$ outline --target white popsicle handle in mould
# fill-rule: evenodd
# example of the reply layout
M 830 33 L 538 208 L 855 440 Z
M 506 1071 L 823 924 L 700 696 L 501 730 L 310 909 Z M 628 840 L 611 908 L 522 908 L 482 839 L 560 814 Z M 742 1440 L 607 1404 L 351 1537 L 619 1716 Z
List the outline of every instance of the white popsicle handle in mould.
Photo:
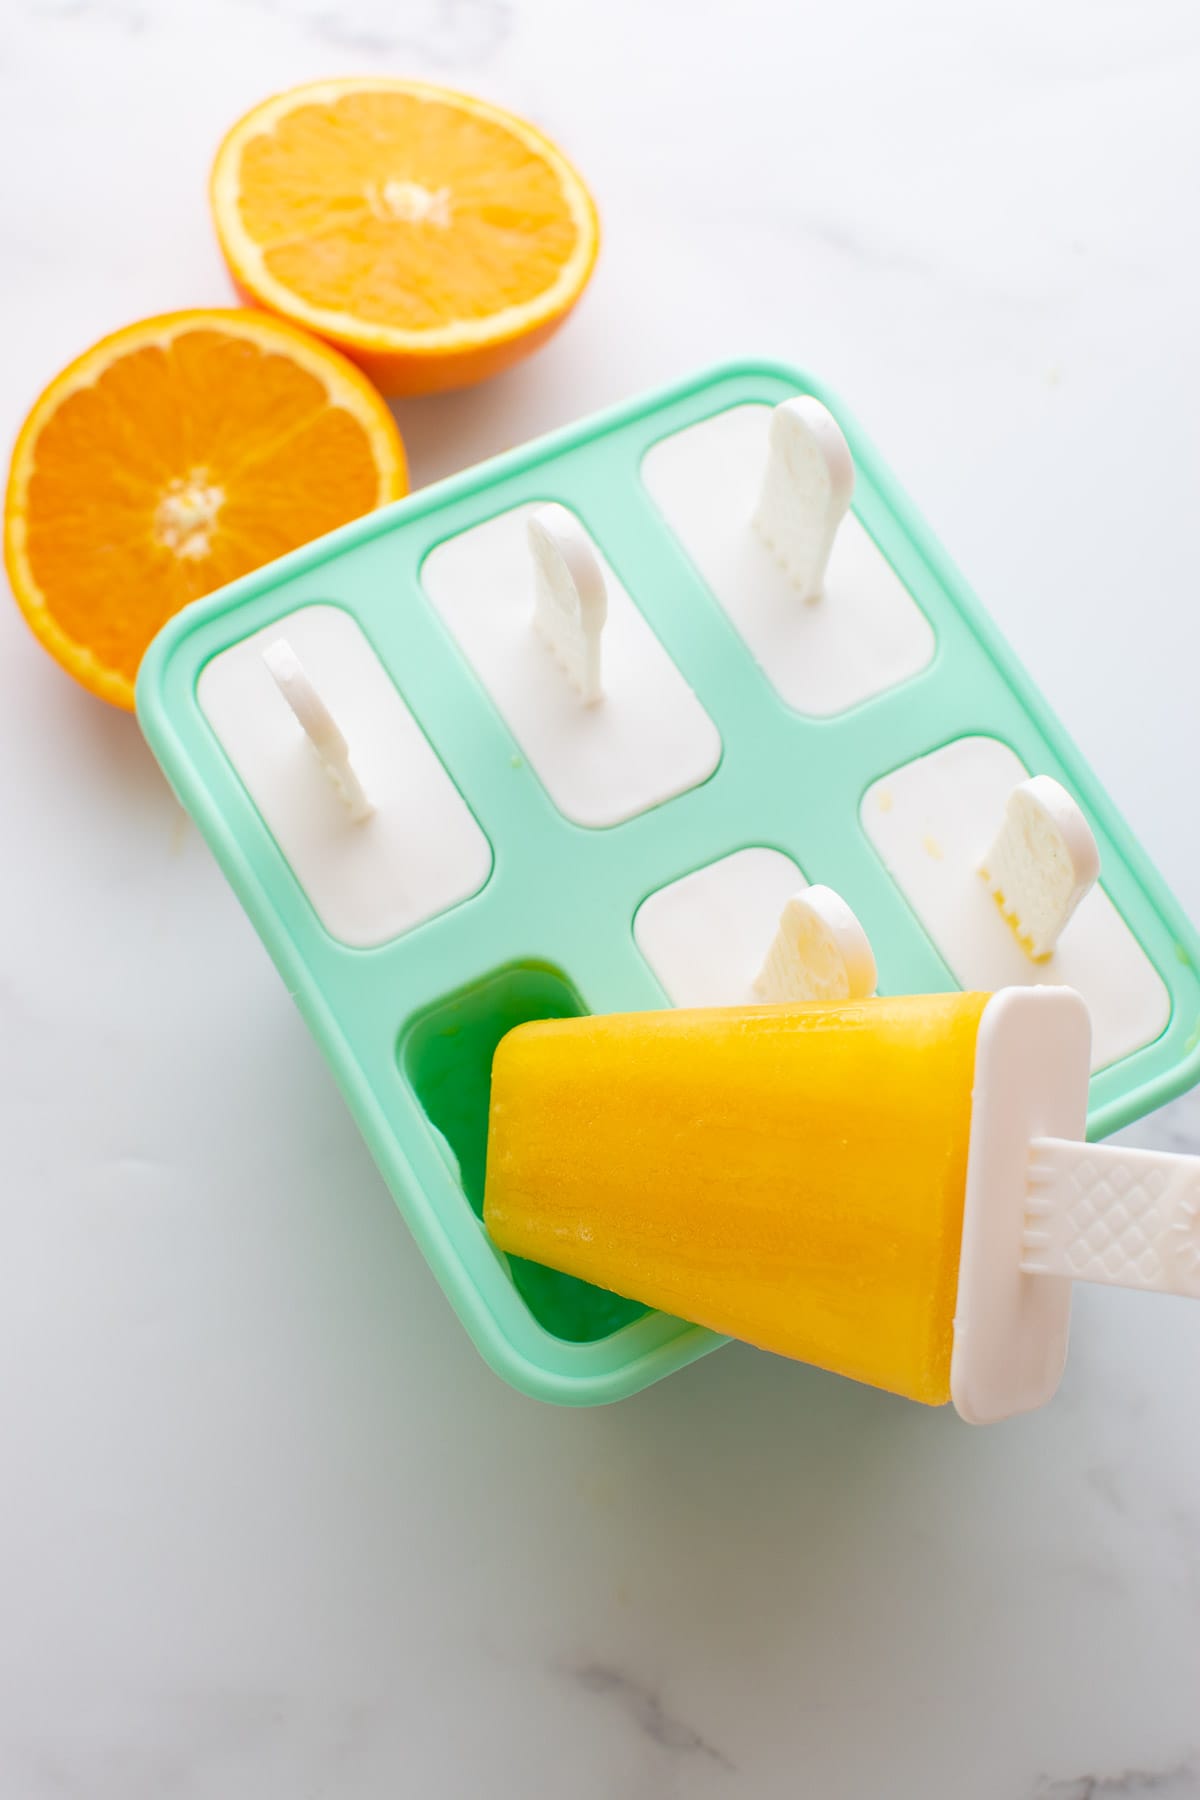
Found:
M 308 738 L 321 765 L 354 822 L 359 823 L 370 817 L 374 810 L 351 764 L 347 741 L 326 703 L 289 642 L 281 637 L 263 649 L 262 657 L 281 694 Z
M 1040 1138 L 1031 1145 L 1021 1267 L 1025 1272 L 1200 1298 L 1200 1158 L 1113 1145 L 1094 1145 Z
M 595 551 L 573 515 L 562 504 L 552 503 L 538 508 L 528 519 L 527 532 L 533 562 L 534 626 L 585 705 L 593 705 L 602 698 L 601 643 L 607 612 L 607 596 L 603 573 Z
M 812 1001 L 866 998 L 874 994 L 877 981 L 876 963 L 867 935 L 856 915 L 840 895 L 828 887 L 817 883 L 789 897 L 783 909 L 779 924 L 755 983 L 755 993 L 768 1003 L 800 1003 Z
M 1100 871 L 1100 856 L 1095 837 L 1081 809 L 1063 786 L 1049 776 L 1039 775 L 1015 785 L 1006 803 L 1003 822 L 979 870 L 1019 941 L 1036 961 L 1051 956 L 1075 911 L 1097 881 Z
M 784 568 L 803 601 L 814 602 L 823 595 L 827 568 L 835 539 L 853 497 L 855 478 L 853 459 L 845 437 L 825 405 L 809 395 L 785 400 L 774 409 L 768 433 L 768 452 L 762 487 L 753 522 L 756 530 Z

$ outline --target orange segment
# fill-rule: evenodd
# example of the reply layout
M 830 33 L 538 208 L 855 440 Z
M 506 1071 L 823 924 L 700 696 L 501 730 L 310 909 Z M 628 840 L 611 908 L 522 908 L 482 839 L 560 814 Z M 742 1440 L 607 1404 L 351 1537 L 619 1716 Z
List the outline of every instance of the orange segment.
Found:
M 133 325 L 98 343 L 56 378 L 34 406 L 14 449 L 5 506 L 5 558 L 15 596 L 37 636 L 78 680 L 104 698 L 132 710 L 137 669 L 146 647 L 165 621 L 188 602 L 406 491 L 406 465 L 398 430 L 383 399 L 343 357 L 289 325 L 255 312 L 208 310 L 172 314 Z
M 390 392 L 415 393 L 465 384 L 500 370 L 550 335 L 579 297 L 594 264 L 599 236 L 594 204 L 580 177 L 552 143 L 525 121 L 481 101 L 421 83 L 377 78 L 316 83 L 268 100 L 235 125 L 218 152 L 210 191 L 221 249 L 242 292 L 338 344 Z

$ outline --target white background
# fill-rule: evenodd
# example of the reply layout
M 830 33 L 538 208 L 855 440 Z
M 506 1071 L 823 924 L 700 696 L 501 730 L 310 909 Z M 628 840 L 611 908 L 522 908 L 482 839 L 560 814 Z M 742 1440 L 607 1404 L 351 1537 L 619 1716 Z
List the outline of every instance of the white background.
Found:
M 0 1800 L 624 1799 L 1083 1800 L 1200 1796 L 1200 1308 L 1119 1293 L 1080 1296 L 1066 1387 L 1046 1414 L 986 1432 L 741 1348 L 727 1350 L 616 1409 L 566 1415 L 517 1397 L 483 1367 L 417 1255 L 280 981 L 128 720 L 63 678 L 0 599 Z M 537 359 L 485 389 L 399 408 L 419 482 L 721 357 L 771 353 L 814 369 L 846 397 L 1052 699 L 1192 915 L 1200 915 L 1197 821 L 1200 426 L 1200 18 L 1193 0 L 844 0 L 838 5 L 669 0 L 5 0 L 0 10 L 0 417 L 7 436 L 57 367 L 103 332 L 158 310 L 229 300 L 206 212 L 206 167 L 223 128 L 267 91 L 334 72 L 408 71 L 480 91 L 531 115 L 562 141 L 595 186 L 607 235 L 594 285 L 575 319 Z M 1200 1149 L 1200 1109 L 1185 1100 L 1129 1136 Z

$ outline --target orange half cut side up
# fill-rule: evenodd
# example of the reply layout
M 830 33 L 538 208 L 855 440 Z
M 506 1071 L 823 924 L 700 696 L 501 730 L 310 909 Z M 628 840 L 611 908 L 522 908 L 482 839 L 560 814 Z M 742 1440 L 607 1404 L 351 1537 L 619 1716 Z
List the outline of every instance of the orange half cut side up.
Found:
M 223 254 L 243 295 L 331 341 L 359 363 L 386 393 L 414 394 L 467 385 L 509 366 L 554 332 L 578 299 L 592 271 L 600 237 L 594 202 L 580 176 L 553 143 L 527 122 L 484 101 L 419 82 L 366 77 L 323 82 L 292 90 L 262 103 L 234 126 L 218 151 L 211 178 L 211 204 Z
M 406 461 L 399 433 L 386 403 L 357 369 L 328 347 L 284 322 L 248 310 L 195 310 L 145 320 L 102 340 L 62 372 L 35 403 L 14 449 L 5 504 L 5 559 L 15 597 L 37 637 L 83 686 L 118 706 L 133 709 L 135 679 L 143 652 L 162 625 L 185 604 L 407 491 Z

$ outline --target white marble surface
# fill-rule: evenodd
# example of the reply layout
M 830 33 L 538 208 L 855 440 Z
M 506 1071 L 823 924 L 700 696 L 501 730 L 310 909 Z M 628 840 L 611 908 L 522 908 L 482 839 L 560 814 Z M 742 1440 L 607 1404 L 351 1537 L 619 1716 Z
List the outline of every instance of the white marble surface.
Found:
M 280 982 L 130 724 L 64 681 L 0 603 L 0 1446 L 0 1793 L 4 1800 L 378 1800 L 385 1796 L 790 1800 L 1098 1800 L 1200 1796 L 1200 1312 L 1134 1295 L 1082 1295 L 1066 1389 L 1048 1413 L 988 1432 L 735 1348 L 612 1410 L 563 1415 L 510 1394 L 480 1363 L 413 1248 Z M 422 481 L 715 357 L 759 350 L 806 362 L 845 393 L 1057 704 L 1193 915 L 1200 914 L 1195 785 L 1200 618 L 1195 567 L 1200 448 L 1200 17 L 1192 0 L 845 0 L 836 7 L 653 0 L 6 0 L 0 11 L 0 412 L 6 434 L 56 367 L 103 331 L 159 309 L 228 298 L 205 212 L 205 167 L 222 128 L 265 91 L 334 71 L 411 70 L 489 93 L 543 120 L 595 182 L 608 233 L 599 274 L 578 319 L 536 361 L 486 390 L 400 409 Z M 1200 1145 L 1194 1099 L 1135 1129 L 1133 1141 Z

